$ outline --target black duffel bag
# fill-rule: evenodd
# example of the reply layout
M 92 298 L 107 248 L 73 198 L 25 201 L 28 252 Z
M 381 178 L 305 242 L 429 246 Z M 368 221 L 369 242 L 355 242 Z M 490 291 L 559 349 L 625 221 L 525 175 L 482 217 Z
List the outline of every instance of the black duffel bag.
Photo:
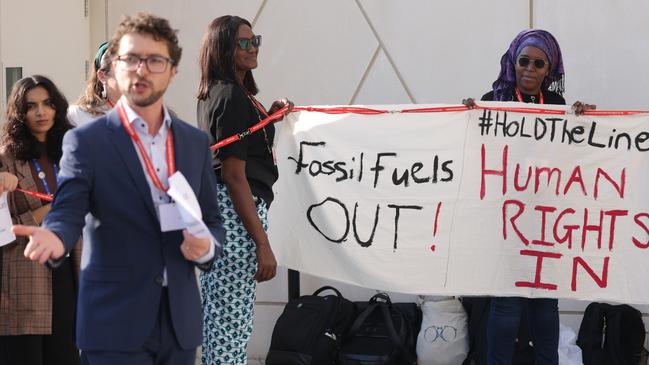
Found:
M 421 324 L 421 309 L 414 303 L 403 303 L 393 304 L 387 294 L 381 293 L 374 296 L 366 303 L 357 303 L 358 314 L 348 333 L 343 339 L 338 358 L 338 365 L 413 365 L 417 363 L 416 348 L 416 340 Z
M 302 296 L 295 300 L 289 301 L 277 321 L 272 334 L 270 349 L 266 359 L 266 365 L 332 365 L 335 361 L 341 337 L 348 329 L 354 318 L 355 308 L 352 302 L 344 298 L 338 290 L 329 286 L 325 286 L 315 291 L 313 295 Z M 325 289 L 334 291 L 335 295 L 320 296 Z

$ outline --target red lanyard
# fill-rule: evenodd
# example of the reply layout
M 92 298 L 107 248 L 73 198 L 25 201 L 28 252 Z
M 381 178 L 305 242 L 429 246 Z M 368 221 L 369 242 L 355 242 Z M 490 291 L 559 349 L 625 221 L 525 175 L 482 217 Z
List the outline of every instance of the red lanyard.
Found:
M 258 110 L 267 118 L 268 116 L 267 112 L 264 108 L 251 94 L 247 93 L 247 95 L 248 97 Z
M 117 110 L 123 126 L 132 140 L 134 141 L 141 155 L 148 173 L 154 185 L 162 191 L 166 192 L 168 189 L 163 186 L 155 171 L 152 163 L 139 137 L 129 121 L 125 110 L 121 100 L 117 104 Z M 171 176 L 175 171 L 173 137 L 170 129 L 167 133 L 166 146 L 166 156 L 168 171 L 168 176 Z
M 518 87 L 516 87 L 515 90 L 517 98 L 519 102 L 523 102 L 522 94 L 521 93 Z M 542 92 L 540 89 L 539 94 L 539 104 L 544 104 L 544 97 Z
M 53 195 L 45 194 L 39 192 L 35 192 L 19 188 L 16 188 L 16 191 L 35 197 L 42 200 L 50 202 L 53 201 Z

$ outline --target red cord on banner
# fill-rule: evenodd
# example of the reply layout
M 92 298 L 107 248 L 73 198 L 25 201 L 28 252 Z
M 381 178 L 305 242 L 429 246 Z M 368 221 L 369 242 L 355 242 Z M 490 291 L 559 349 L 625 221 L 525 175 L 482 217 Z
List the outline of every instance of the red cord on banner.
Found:
M 326 108 L 318 107 L 295 107 L 292 111 L 302 111 L 317 112 L 331 114 L 362 114 L 366 115 L 383 114 L 387 114 L 391 112 L 387 110 L 375 109 L 360 107 L 346 106 L 341 107 L 330 107 Z
M 371 108 L 348 106 L 326 107 L 294 107 L 293 112 L 303 111 L 330 114 L 353 114 L 372 115 L 396 113 L 422 113 L 445 112 L 456 112 L 470 110 L 466 105 L 457 105 L 455 106 L 417 108 L 398 110 L 375 109 Z M 225 138 L 218 143 L 210 147 L 211 151 L 221 148 L 244 138 L 262 128 L 271 122 L 283 117 L 288 112 L 288 107 L 284 107 L 242 133 Z M 539 108 L 482 106 L 476 105 L 476 109 L 490 110 L 508 112 L 561 115 L 567 114 L 565 110 L 558 110 Z M 593 111 L 587 111 L 582 115 L 589 116 L 622 116 L 649 113 L 649 111 L 633 110 L 623 111 L 625 110 L 617 111 L 591 110 Z
M 547 114 L 552 115 L 565 115 L 567 111 L 563 110 L 556 110 L 540 108 L 530 108 L 522 107 L 518 108 L 510 107 L 496 107 L 476 106 L 475 109 L 484 110 L 501 111 L 505 112 L 522 113 Z
M 589 110 L 584 113 L 584 115 L 591 116 L 624 116 L 642 114 L 648 114 L 649 111 L 637 110 L 618 110 L 620 111 L 614 110 Z
M 458 105 L 460 106 L 438 107 L 425 108 L 405 109 L 400 111 L 400 113 L 422 113 L 443 112 L 448 112 L 465 111 L 470 109 L 467 106 L 463 105 Z
M 350 114 L 373 115 L 396 113 L 420 113 L 453 112 L 464 111 L 469 110 L 467 106 L 463 105 L 455 106 L 419 108 L 396 110 L 375 109 L 371 108 L 349 106 L 327 107 L 296 107 L 291 111 L 296 112 L 301 111 L 322 113 L 329 114 Z M 224 139 L 210 147 L 210 152 L 240 140 L 261 129 L 270 123 L 279 119 L 286 115 L 288 111 L 288 107 L 284 107 L 243 132 Z M 568 113 L 564 110 L 557 110 L 538 108 L 481 106 L 477 104 L 475 109 L 509 112 L 542 114 L 563 115 Z M 589 110 L 582 115 L 587 116 L 625 116 L 641 114 L 649 114 L 648 110 Z M 53 197 L 49 195 L 17 188 L 16 190 L 46 201 L 52 201 Z
M 563 115 L 570 114 L 565 110 L 556 110 L 540 108 L 528 108 L 524 107 L 518 108 L 507 107 L 477 106 L 476 109 L 481 109 L 498 111 L 513 112 L 525 113 L 546 114 Z M 641 114 L 649 114 L 649 110 L 587 110 L 581 115 L 586 116 L 625 116 Z
M 386 110 L 358 107 L 295 107 L 292 111 L 299 111 L 316 112 L 328 114 L 366 114 L 364 115 L 395 113 L 422 113 L 445 112 L 455 112 L 468 110 L 468 106 L 463 105 L 455 106 L 419 108 L 397 110 Z M 511 107 L 506 107 L 484 106 L 476 105 L 476 109 L 524 113 L 547 114 L 562 115 L 569 114 L 564 110 L 558 110 L 539 108 L 531 108 L 521 107 L 517 108 Z M 584 112 L 583 116 L 624 116 L 640 114 L 649 114 L 649 110 L 591 110 Z

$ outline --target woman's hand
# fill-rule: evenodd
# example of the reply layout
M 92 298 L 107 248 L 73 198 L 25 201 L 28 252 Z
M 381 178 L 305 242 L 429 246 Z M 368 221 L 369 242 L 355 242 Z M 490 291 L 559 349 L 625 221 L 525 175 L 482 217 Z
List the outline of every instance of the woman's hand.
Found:
M 585 113 L 587 111 L 596 109 L 596 105 L 586 104 L 588 103 L 582 103 L 581 101 L 577 101 L 572 105 L 572 109 L 576 115 L 581 115 Z
M 288 105 L 288 109 L 287 114 L 291 112 L 293 110 L 294 106 L 293 102 L 287 99 L 287 98 L 284 98 L 274 101 L 269 111 L 269 114 L 272 114 Z M 283 120 L 283 116 L 276 120 Z
M 16 176 L 8 172 L 0 172 L 0 193 L 14 191 L 17 187 L 18 184 L 18 180 Z
M 475 99 L 472 98 L 462 99 L 462 104 L 468 107 L 468 109 L 474 109 L 478 106 L 475 103 Z
M 259 282 L 267 281 L 275 277 L 277 269 L 277 262 L 274 255 L 269 243 L 265 244 L 257 244 L 256 250 L 257 264 L 257 272 L 255 276 L 255 280 Z

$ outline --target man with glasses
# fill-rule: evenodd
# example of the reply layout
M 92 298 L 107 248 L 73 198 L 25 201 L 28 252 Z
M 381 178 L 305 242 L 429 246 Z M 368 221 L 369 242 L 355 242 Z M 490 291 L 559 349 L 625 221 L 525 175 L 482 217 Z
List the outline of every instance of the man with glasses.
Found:
M 134 18 L 124 18 L 111 42 L 110 54 L 116 55 L 113 64 L 116 79 L 123 96 L 112 111 L 94 121 L 68 133 L 64 140 L 57 194 L 42 228 L 14 226 L 15 234 L 32 236 L 24 254 L 31 259 L 55 267 L 71 249 L 81 233 L 86 212 L 91 214 L 90 234 L 86 237 L 84 259 L 87 263 L 80 275 L 76 341 L 86 364 L 98 365 L 109 364 L 194 364 L 196 347 L 201 343 L 202 320 L 200 299 L 194 271 L 195 266 L 209 268 L 224 238 L 217 206 L 215 183 L 207 135 L 182 121 L 170 116 L 162 97 L 176 72 L 181 53 L 175 33 L 166 20 L 146 14 L 139 14 Z M 200 203 L 204 223 L 212 238 L 199 238 L 182 229 L 184 224 L 166 191 L 174 170 L 182 173 Z

